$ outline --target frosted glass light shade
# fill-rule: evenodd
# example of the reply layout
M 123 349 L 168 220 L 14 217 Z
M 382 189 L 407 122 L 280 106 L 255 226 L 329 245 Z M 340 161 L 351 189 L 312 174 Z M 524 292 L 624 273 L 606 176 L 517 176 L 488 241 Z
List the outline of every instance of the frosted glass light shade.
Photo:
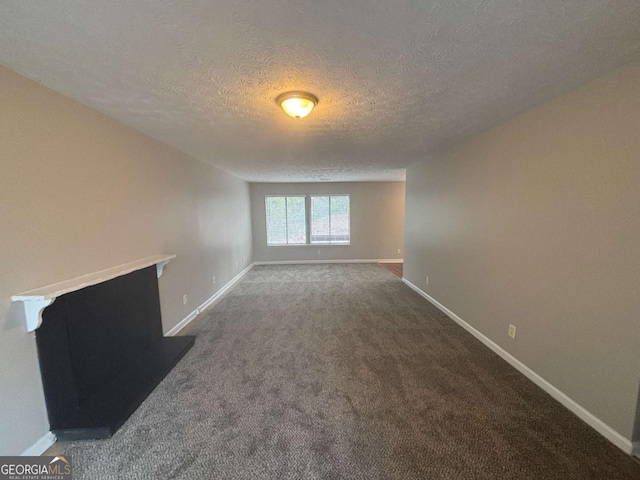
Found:
M 289 116 L 296 118 L 304 118 L 309 114 L 318 102 L 318 98 L 311 94 L 306 92 L 289 92 L 279 95 L 276 101 Z

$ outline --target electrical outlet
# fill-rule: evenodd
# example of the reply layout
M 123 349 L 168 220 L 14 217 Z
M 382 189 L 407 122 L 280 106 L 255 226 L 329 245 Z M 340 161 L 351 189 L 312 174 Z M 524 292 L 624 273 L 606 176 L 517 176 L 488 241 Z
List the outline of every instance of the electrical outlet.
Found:
M 396 253 L 399 254 L 401 253 L 401 249 L 398 248 Z
M 216 283 L 216 279 L 215 274 L 212 278 L 214 286 Z
M 188 301 L 188 299 L 187 294 L 184 294 L 183 297 L 183 305 L 186 305 Z
M 317 255 L 320 255 L 321 253 L 321 251 L 319 250 L 317 250 Z
M 426 276 L 425 278 L 425 282 L 428 286 L 429 282 L 429 276 Z
M 236 259 L 235 263 L 235 267 L 238 267 L 238 262 Z
M 512 325 L 514 324 L 509 324 L 508 331 L 508 335 L 513 339 L 517 338 L 516 337 L 516 326 Z

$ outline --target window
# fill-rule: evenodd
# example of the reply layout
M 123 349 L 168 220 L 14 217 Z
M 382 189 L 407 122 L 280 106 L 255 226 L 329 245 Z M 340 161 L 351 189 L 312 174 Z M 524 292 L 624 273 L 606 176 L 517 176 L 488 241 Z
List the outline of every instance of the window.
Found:
M 267 196 L 265 199 L 267 231 L 267 245 L 284 245 L 307 244 L 306 206 L 306 196 Z
M 319 243 L 342 244 L 348 244 L 350 241 L 350 200 L 348 195 L 337 195 L 335 196 L 311 196 L 311 228 L 310 243 L 315 244 Z
M 350 195 L 339 195 L 305 196 L 265 196 L 266 217 L 267 245 L 273 246 L 292 245 L 327 244 L 346 245 L 350 244 Z

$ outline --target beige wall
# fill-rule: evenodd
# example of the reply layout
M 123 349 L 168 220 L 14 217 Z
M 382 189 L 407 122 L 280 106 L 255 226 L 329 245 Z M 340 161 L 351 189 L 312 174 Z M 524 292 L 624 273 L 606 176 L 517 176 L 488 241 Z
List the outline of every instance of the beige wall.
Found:
M 160 253 L 175 253 L 178 257 L 169 264 L 159 282 L 164 330 L 171 328 L 251 262 L 251 233 L 248 184 L 188 156 L 0 66 L 0 313 L 0 454 L 18 454 L 38 440 L 48 429 L 33 333 L 26 333 L 21 306 L 9 302 L 12 294 Z M 181 304 L 184 292 L 189 296 L 188 305 Z M 217 287 L 213 287 L 212 274 L 217 276 Z
M 254 183 L 250 184 L 253 233 L 254 261 L 282 261 L 366 259 L 402 259 L 404 215 L 404 182 L 358 182 L 356 183 Z M 280 194 L 294 195 L 299 194 L 349 194 L 351 214 L 351 244 L 347 246 L 332 245 L 328 246 L 266 246 L 265 195 L 278 195 Z
M 408 169 L 405 239 L 405 277 L 498 344 L 626 438 L 631 439 L 640 373 L 640 64 L 633 64 L 571 93 L 539 107 L 473 139 Z M 517 340 L 511 340 L 506 334 L 509 322 L 517 326 Z

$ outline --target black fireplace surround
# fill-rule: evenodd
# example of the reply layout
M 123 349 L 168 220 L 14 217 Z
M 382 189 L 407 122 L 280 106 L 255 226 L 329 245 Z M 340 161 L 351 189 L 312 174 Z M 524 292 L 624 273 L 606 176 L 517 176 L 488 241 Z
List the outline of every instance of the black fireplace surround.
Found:
M 195 336 L 163 337 L 156 267 L 151 266 L 119 277 L 60 296 L 53 304 L 44 310 L 42 326 L 36 331 L 37 347 L 50 427 L 60 440 L 109 438 L 127 419 L 193 345 Z

